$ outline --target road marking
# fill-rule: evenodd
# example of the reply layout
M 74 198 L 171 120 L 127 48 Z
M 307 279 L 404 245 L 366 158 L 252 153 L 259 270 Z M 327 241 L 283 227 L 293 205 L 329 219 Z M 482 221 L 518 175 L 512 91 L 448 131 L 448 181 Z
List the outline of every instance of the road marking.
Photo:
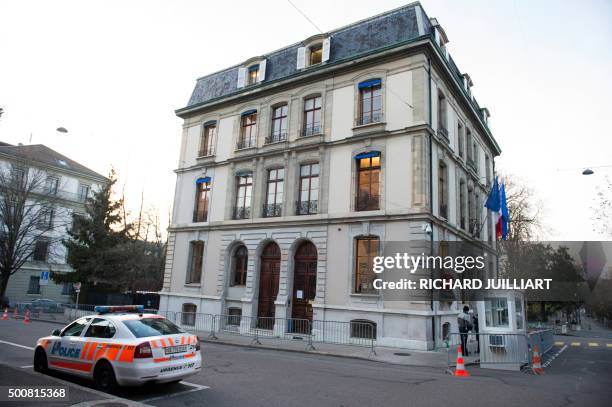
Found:
M 559 346 L 563 346 L 565 343 L 566 342 L 557 341 L 559 342 L 555 342 L 555 345 Z
M 609 348 L 612 348 L 612 343 L 608 343 L 606 346 Z
M 593 342 L 589 342 L 588 345 L 590 347 L 597 347 L 600 345 L 597 343 Z
M 564 345 L 558 352 L 553 355 L 541 366 L 546 367 L 547 367 L 551 364 L 553 360 L 559 356 L 560 354 L 566 350 L 568 346 L 566 345 Z
M 19 367 L 23 369 L 33 368 L 33 365 L 28 365 L 24 366 Z
M 578 347 L 576 346 L 581 346 L 581 343 L 579 342 L 573 342 L 572 341 L 571 346 Z
M 208 389 L 211 387 L 207 386 L 199 385 L 197 384 L 183 381 L 179 382 L 181 383 L 188 386 L 193 387 L 192 389 L 180 392 L 170 394 L 151 398 L 147 399 L 141 401 L 141 403 L 148 403 L 152 401 L 160 400 L 161 399 L 165 399 L 197 391 Z
M 23 345 L 11 342 L 0 340 L 0 343 L 2 343 L 17 347 L 29 350 L 34 350 L 34 347 L 30 347 Z

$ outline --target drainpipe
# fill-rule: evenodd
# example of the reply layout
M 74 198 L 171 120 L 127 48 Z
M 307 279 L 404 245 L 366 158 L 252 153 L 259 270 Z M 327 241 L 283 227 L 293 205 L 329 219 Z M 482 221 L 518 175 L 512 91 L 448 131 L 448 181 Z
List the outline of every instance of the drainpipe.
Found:
M 432 150 L 433 148 L 432 133 L 429 136 L 429 199 L 431 215 L 433 216 L 433 162 L 432 164 L 433 155 Z M 428 64 L 428 102 L 429 106 L 428 117 L 430 128 L 432 128 L 432 97 L 431 74 L 431 60 L 428 56 L 427 60 Z M 430 295 L 430 307 L 433 313 L 431 321 L 433 347 L 435 350 L 436 342 L 436 333 L 434 301 L 433 297 L 434 291 L 432 287 Z M 430 252 L 433 256 L 434 248 L 434 239 L 433 232 L 434 234 L 433 221 L 430 221 L 431 234 L 430 235 Z M 430 279 L 433 279 L 433 269 L 430 273 Z

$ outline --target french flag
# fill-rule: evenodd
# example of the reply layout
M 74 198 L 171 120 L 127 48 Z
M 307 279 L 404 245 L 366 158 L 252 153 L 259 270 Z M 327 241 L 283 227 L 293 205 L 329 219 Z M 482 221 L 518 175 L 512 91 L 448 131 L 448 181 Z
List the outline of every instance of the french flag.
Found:
M 498 178 L 496 177 L 493 185 L 490 191 L 485 204 L 485 207 L 494 213 L 496 235 L 496 239 L 506 240 L 508 232 L 509 213 L 506 200 L 505 184 L 499 185 Z

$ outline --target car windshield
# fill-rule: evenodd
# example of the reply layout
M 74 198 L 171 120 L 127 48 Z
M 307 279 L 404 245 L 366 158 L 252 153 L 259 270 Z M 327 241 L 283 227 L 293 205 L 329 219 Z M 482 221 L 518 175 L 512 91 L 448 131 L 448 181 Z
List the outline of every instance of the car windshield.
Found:
M 170 335 L 185 332 L 171 322 L 164 318 L 143 318 L 135 320 L 122 321 L 125 324 L 135 337 L 139 338 L 163 335 Z

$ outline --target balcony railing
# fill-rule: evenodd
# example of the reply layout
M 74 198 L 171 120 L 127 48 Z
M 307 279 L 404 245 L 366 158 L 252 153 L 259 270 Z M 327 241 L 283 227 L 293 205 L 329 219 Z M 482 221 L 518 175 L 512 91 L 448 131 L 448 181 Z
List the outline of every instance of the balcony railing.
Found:
M 439 209 L 439 213 L 440 217 L 445 218 L 443 219 L 448 219 L 448 205 L 446 204 L 440 204 Z
M 481 226 L 479 220 L 479 219 L 474 218 L 470 218 L 469 223 L 469 234 L 473 236 L 471 237 L 476 237 L 480 238 L 481 232 Z
M 249 138 L 243 139 L 239 139 L 237 143 L 236 148 L 237 150 L 255 147 L 255 140 L 254 136 Z
M 318 201 L 316 200 L 313 200 L 309 201 L 300 201 L 296 202 L 296 214 L 298 215 L 302 215 L 317 214 L 318 212 Z
M 193 222 L 206 222 L 208 213 L 206 209 L 205 211 L 194 211 L 193 218 Z
M 214 156 L 215 154 L 215 150 L 213 145 L 203 148 L 199 151 L 199 156 L 197 157 L 205 157 Z
M 472 168 L 475 171 L 477 171 L 477 165 L 474 159 L 470 157 L 470 158 L 467 159 L 467 163 L 468 167 Z
M 321 134 L 321 127 L 320 123 L 315 123 L 307 125 L 303 128 L 300 136 L 302 137 L 306 137 Z
M 271 135 L 267 136 L 265 140 L 265 144 L 270 144 L 282 142 L 287 140 L 287 132 L 280 132 L 276 133 L 272 133 Z
M 449 136 L 448 131 L 443 125 L 439 124 L 438 127 L 438 135 L 443 138 L 447 141 L 449 141 Z
M 372 112 L 365 114 L 361 114 L 355 121 L 355 126 L 360 126 L 372 124 L 379 123 L 383 122 L 384 117 L 382 112 Z
M 282 213 L 282 204 L 278 203 L 274 204 L 264 204 L 263 207 L 263 217 L 280 217 Z
M 380 206 L 379 205 L 379 195 L 374 195 L 364 194 L 356 197 L 355 210 L 360 211 L 379 210 Z
M 233 214 L 233 219 L 246 219 L 250 218 L 251 214 L 251 208 L 249 207 L 234 207 Z

